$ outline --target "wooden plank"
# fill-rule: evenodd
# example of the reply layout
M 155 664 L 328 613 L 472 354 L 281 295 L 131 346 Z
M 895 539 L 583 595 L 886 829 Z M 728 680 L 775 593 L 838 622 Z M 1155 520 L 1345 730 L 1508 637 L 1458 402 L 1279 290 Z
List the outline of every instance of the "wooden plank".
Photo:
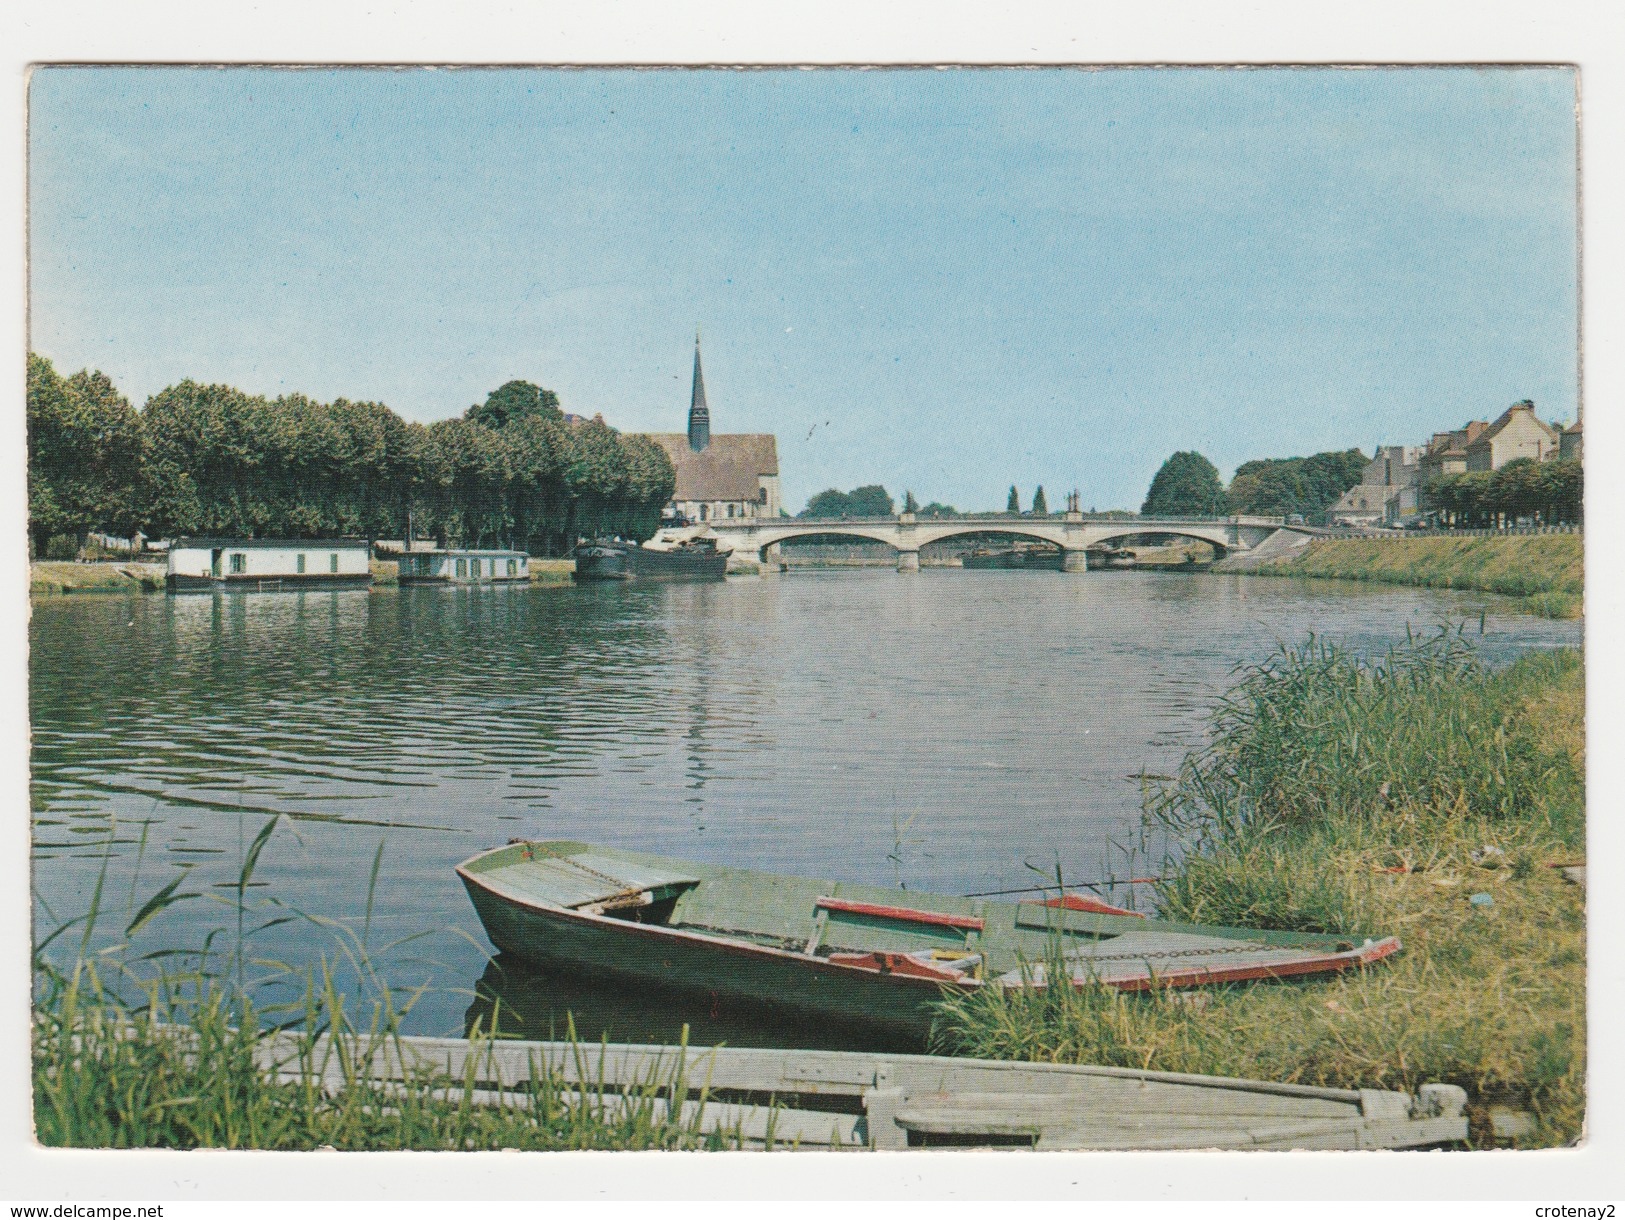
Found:
M 984 920 L 978 917 L 966 916 L 820 896 L 815 903 L 817 908 L 889 920 L 980 931 L 984 928 Z
M 690 1099 L 682 1104 L 680 1120 L 704 1133 L 737 1134 L 744 1142 L 766 1146 L 770 1140 L 773 1147 L 799 1146 L 860 1149 L 867 1146 L 865 1122 L 857 1116 L 723 1101 Z M 631 1109 L 645 1106 L 657 1121 L 664 1121 L 671 1109 L 666 1098 L 641 1099 L 612 1094 L 598 1095 L 566 1090 L 557 1096 L 568 1105 L 590 1104 L 612 1122 Z M 459 1103 L 466 1095 L 472 1104 L 497 1108 L 527 1108 L 529 1099 L 511 1089 L 441 1087 L 427 1090 L 427 1096 Z M 330 1096 L 341 1092 L 349 1086 L 336 1064 L 317 1077 L 321 1089 Z M 371 1083 L 387 1095 L 404 1095 L 406 1089 L 395 1081 L 375 1081 Z M 292 1071 L 278 1074 L 283 1083 L 301 1083 L 306 1078 Z
M 518 1089 L 539 1069 L 555 1073 L 575 1100 L 587 1098 L 614 1111 L 640 1102 L 615 1091 L 667 1087 L 682 1066 L 689 1117 L 699 1116 L 707 1131 L 733 1131 L 752 1144 L 764 1144 L 771 1124 L 780 1141 L 818 1147 L 905 1147 L 909 1130 L 925 1135 L 1033 1136 L 1040 1148 L 1390 1148 L 1422 1146 L 1465 1139 L 1467 1121 L 1456 1111 L 1411 1120 L 1414 1102 L 1406 1093 L 1346 1090 L 1089 1066 L 1029 1064 L 926 1056 L 736 1048 L 687 1048 L 557 1043 L 488 1042 L 412 1037 L 337 1042 L 326 1036 L 307 1042 L 295 1033 L 267 1034 L 255 1048 L 262 1064 L 298 1080 L 303 1062 L 325 1091 L 343 1090 L 347 1080 L 401 1081 L 432 1070 L 454 1081 L 471 1080 L 481 1104 L 515 1104 Z M 705 1088 L 800 1096 L 796 1108 L 708 1099 L 702 1116 L 694 1093 Z M 866 1116 L 820 1112 L 805 1103 L 822 1095 L 864 1098 Z M 462 1097 L 461 1087 L 444 1086 L 446 1097 Z
M 1155 1151 L 1168 1150 L 1355 1149 L 1362 1146 L 1357 1123 L 1326 1123 L 1289 1126 L 1262 1126 L 1131 1132 L 1102 1127 L 1046 1129 L 1036 1145 L 1041 1150 L 1124 1150 Z
M 885 1073 L 910 1095 L 946 1093 L 1063 1093 L 1105 1090 L 1108 1082 L 1146 1088 L 1132 1094 L 1138 1104 L 1171 1108 L 1202 1104 L 1197 1098 L 1213 1095 L 1246 1112 L 1305 1112 L 1274 1099 L 1333 1102 L 1357 1112 L 1362 1099 L 1360 1091 L 1098 1066 L 1020 1063 L 927 1056 L 746 1048 L 688 1048 L 685 1071 L 690 1084 L 718 1088 L 858 1096 L 874 1086 L 878 1074 Z M 528 1077 L 533 1063 L 560 1072 L 565 1078 L 596 1082 L 601 1072 L 606 1083 L 629 1088 L 672 1073 L 677 1065 L 677 1048 L 615 1044 L 606 1046 L 497 1040 L 472 1046 L 467 1040 L 403 1037 L 397 1042 L 414 1064 L 432 1064 L 460 1078 L 471 1054 L 482 1069 L 500 1071 L 509 1081 Z M 374 1051 L 378 1071 L 395 1056 L 396 1039 Z M 283 1033 L 277 1043 L 292 1053 L 297 1036 Z M 1312 1107 L 1313 1113 L 1328 1116 L 1342 1113 L 1342 1108 Z
M 1361 1121 L 1357 1114 L 1333 1117 L 1211 1113 L 1175 1113 L 1101 1109 L 1083 1099 L 1063 1099 L 1059 1105 L 1053 1097 L 1016 1098 L 971 1096 L 936 1099 L 910 1098 L 898 1113 L 896 1122 L 910 1129 L 932 1134 L 1042 1134 L 1063 1130 L 1096 1130 L 1157 1136 L 1175 1133 L 1227 1132 L 1242 1129 L 1282 1129 L 1329 1124 L 1353 1128 Z

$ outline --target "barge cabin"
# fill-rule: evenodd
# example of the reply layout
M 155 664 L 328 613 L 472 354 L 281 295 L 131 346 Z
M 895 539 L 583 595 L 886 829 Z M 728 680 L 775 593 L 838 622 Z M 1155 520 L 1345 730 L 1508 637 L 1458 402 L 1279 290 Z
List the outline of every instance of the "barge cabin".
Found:
M 530 575 L 528 554 L 522 551 L 502 550 L 436 549 L 407 552 L 398 558 L 398 580 L 401 585 L 432 584 L 529 583 Z
M 317 588 L 363 588 L 372 584 L 370 542 L 360 539 L 250 539 L 176 538 L 169 550 L 166 583 L 170 592 L 231 590 L 257 592 Z

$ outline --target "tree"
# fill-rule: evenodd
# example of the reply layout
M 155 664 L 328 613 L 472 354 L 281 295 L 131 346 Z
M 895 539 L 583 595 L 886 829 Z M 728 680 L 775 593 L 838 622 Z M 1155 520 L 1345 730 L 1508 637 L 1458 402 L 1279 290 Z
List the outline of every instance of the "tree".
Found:
M 1359 449 L 1318 453 L 1306 458 L 1266 459 L 1244 462 L 1237 469 L 1227 493 L 1231 512 L 1276 515 L 1302 514 L 1306 517 L 1313 517 L 1323 513 L 1362 478 L 1368 460 Z
M 912 491 L 906 489 L 903 507 L 903 512 L 912 514 L 917 513 L 919 509 L 919 505 Z
M 1510 523 L 1520 518 L 1532 516 L 1539 511 L 1544 497 L 1539 478 L 1540 464 L 1530 458 L 1519 458 L 1508 462 L 1494 473 L 1490 484 L 1488 508 L 1501 516 L 1503 523 Z
M 958 511 L 952 506 L 933 501 L 925 506 L 919 511 L 919 515 L 926 518 L 935 518 L 940 519 L 953 518 L 959 516 Z
M 1155 475 L 1141 510 L 1143 516 L 1193 516 L 1212 515 L 1222 511 L 1226 503 L 1226 497 L 1216 468 L 1202 455 L 1193 451 L 1179 451 L 1169 457 Z
M 1012 485 L 1009 491 L 1006 512 L 1012 515 L 1019 515 L 1020 511 L 1020 503 L 1018 491 L 1016 486 Z
M 817 518 L 826 519 L 843 517 L 852 515 L 849 498 L 845 492 L 832 488 L 816 494 L 809 498 L 807 505 L 799 516 L 806 518 Z
M 854 489 L 848 494 L 851 516 L 892 516 L 895 511 L 894 501 L 882 485 L 866 485 Z
M 1583 506 L 1583 475 L 1581 462 L 1573 460 L 1552 460 L 1541 464 L 1539 479 L 1545 520 L 1552 524 L 1574 523 L 1581 521 Z
M 1031 512 L 1033 516 L 1048 516 L 1048 509 L 1044 491 L 1042 485 L 1038 485 L 1033 496 Z
M 55 534 L 70 534 L 79 546 L 91 530 L 105 530 L 127 537 L 142 524 L 142 483 L 145 475 L 146 445 L 141 419 L 104 373 L 84 371 L 62 379 L 48 359 L 30 353 L 27 371 L 27 451 L 29 531 L 36 555 L 43 555 L 47 541 Z
M 487 427 L 499 429 L 519 420 L 539 416 L 545 419 L 563 420 L 558 397 L 553 391 L 544 389 L 526 381 L 514 380 L 506 383 L 489 394 L 484 404 L 469 407 L 463 418 Z
M 800 517 L 827 519 L 845 517 L 888 516 L 894 514 L 894 502 L 882 485 L 867 485 L 845 492 L 832 488 L 817 494 L 810 498 Z

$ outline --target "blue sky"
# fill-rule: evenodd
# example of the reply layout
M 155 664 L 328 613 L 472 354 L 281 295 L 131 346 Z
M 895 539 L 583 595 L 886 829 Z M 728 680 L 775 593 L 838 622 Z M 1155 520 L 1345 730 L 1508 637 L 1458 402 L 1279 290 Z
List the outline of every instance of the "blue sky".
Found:
M 186 376 L 261 392 L 378 400 L 419 421 L 457 414 L 504 380 L 522 376 L 628 431 L 683 428 L 694 327 L 702 326 L 714 430 L 776 432 L 787 502 L 872 481 L 965 507 L 1003 507 L 1007 486 L 1044 484 L 1052 507 L 1075 486 L 1087 507 L 1137 507 L 1158 464 L 1174 449 L 1199 448 L 1226 474 L 1246 459 L 1415 440 L 1532 397 L 1546 419 L 1572 420 L 1577 397 L 1574 77 L 1568 70 L 925 70 L 903 71 L 214 70 L 40 69 L 30 88 L 31 346 L 65 370 L 100 367 L 136 402 Z

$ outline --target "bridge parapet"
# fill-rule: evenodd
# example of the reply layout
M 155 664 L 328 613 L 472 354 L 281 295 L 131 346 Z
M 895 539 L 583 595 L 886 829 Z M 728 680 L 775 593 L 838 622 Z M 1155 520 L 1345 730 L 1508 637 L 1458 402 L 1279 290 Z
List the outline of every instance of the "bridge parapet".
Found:
M 899 571 L 918 571 L 920 548 L 966 535 L 996 535 L 1043 542 L 1060 548 L 1063 571 L 1084 571 L 1084 551 L 1136 534 L 1166 534 L 1207 542 L 1222 555 L 1249 551 L 1278 532 L 1309 533 L 1301 527 L 1286 526 L 1281 518 L 1256 516 L 1204 517 L 1122 517 L 1068 513 L 1042 517 L 995 514 L 949 518 L 919 518 L 916 514 L 858 518 L 742 518 L 710 522 L 713 532 L 736 552 L 754 552 L 764 561 L 773 547 L 802 538 L 831 536 L 885 544 L 897 550 Z
M 1285 525 L 1284 517 L 1254 515 L 1129 517 L 1100 514 L 1069 513 L 1038 516 L 1000 514 L 968 515 L 953 517 L 923 517 L 916 514 L 897 514 L 889 516 L 823 518 L 791 517 L 769 518 L 726 518 L 706 523 L 719 533 L 744 532 L 761 528 L 794 526 L 800 528 L 829 527 L 825 532 L 841 532 L 843 527 L 877 526 L 907 524 L 918 526 L 995 526 L 1083 524 L 1124 526 L 1123 533 L 1145 533 L 1162 532 L 1158 526 L 1234 524 L 1253 527 L 1281 527 Z

